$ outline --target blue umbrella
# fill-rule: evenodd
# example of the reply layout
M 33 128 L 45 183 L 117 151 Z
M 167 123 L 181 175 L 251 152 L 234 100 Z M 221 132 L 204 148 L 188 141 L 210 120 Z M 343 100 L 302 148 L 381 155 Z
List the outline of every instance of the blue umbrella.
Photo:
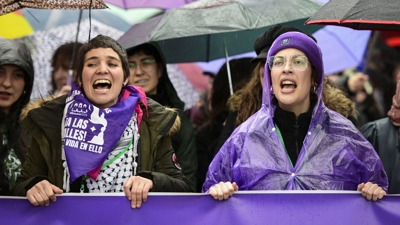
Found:
M 354 30 L 350 28 L 341 27 L 335 26 L 327 26 L 315 32 L 313 36 L 317 39 L 318 45 L 321 49 L 323 57 L 324 65 L 324 71 L 327 75 L 336 73 L 352 67 L 356 67 L 362 62 L 371 32 L 366 30 L 364 31 Z

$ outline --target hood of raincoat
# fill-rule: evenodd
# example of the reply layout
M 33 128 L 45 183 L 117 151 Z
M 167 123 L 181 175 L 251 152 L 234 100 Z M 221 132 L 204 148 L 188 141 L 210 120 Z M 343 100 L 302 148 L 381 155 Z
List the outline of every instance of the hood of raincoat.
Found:
M 30 101 L 30 97 L 32 90 L 34 79 L 34 70 L 33 63 L 29 49 L 27 48 L 25 44 L 12 40 L 0 38 L 0 65 L 11 64 L 16 65 L 20 67 L 24 70 L 26 75 L 25 80 L 25 90 L 24 88 L 25 93 L 21 97 L 21 98 L 17 103 L 23 107 L 18 107 L 21 109 Z
M 171 105 L 167 106 L 170 107 L 178 109 L 181 114 L 184 110 L 185 104 L 179 97 L 176 90 L 171 81 L 168 74 L 165 57 L 158 45 L 154 43 L 145 43 L 128 49 L 127 48 L 128 54 L 129 55 L 131 55 L 135 48 L 142 48 L 143 46 L 147 46 L 154 49 L 153 53 L 155 57 L 162 61 L 163 67 L 163 73 L 158 85 L 158 89 L 159 91 L 161 86 L 162 91 L 165 92 L 163 97 L 167 98 Z M 160 102 L 158 103 L 162 104 L 164 103 Z M 147 96 L 151 97 L 150 95 Z
M 318 98 L 314 108 L 310 125 L 298 158 L 296 164 L 292 165 L 275 127 L 273 118 L 276 107 L 273 102 L 273 96 L 270 91 L 270 73 L 267 63 L 265 68 L 263 94 L 263 103 L 261 109 L 239 126 L 225 143 L 210 165 L 203 188 L 203 192 L 207 192 L 209 188 L 218 183 L 227 181 L 236 182 L 241 190 L 357 190 L 358 184 L 369 181 L 377 184 L 386 191 L 388 186 L 388 180 L 381 161 L 371 145 L 351 122 L 338 113 L 327 108 L 322 101 L 323 79 L 322 53 L 314 41 L 305 35 L 297 32 L 288 32 L 278 37 L 272 45 L 268 53 L 268 58 L 284 48 L 296 48 L 304 52 L 309 60 L 317 70 L 318 76 L 317 88 L 315 92 Z M 301 37 L 301 42 L 295 39 Z

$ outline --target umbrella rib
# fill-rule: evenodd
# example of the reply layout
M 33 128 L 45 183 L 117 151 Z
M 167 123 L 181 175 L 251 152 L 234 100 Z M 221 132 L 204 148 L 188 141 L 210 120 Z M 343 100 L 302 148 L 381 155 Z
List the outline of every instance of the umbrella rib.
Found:
M 127 9 L 128 9 L 127 3 L 126 2 L 128 1 L 122 1 L 123 5 L 124 8 Z
M 40 22 L 27 8 L 23 8 L 38 22 L 39 24 Z
M 210 43 L 210 35 L 207 35 L 207 43 L 206 47 L 207 45 L 206 50 L 206 62 L 209 62 L 210 58 L 210 47 L 209 49 Z

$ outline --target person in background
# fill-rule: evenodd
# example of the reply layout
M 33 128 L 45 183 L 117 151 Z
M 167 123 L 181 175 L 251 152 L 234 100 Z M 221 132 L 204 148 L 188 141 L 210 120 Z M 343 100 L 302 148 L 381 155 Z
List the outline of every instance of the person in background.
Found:
M 185 111 L 185 113 L 188 117 L 193 126 L 195 133 L 197 133 L 198 129 L 206 123 L 210 118 L 210 104 L 209 104 L 211 96 L 212 86 L 214 80 L 215 74 L 211 72 L 204 72 L 202 74 L 209 77 L 209 82 L 206 90 L 201 93 L 200 98 L 193 107 L 188 110 Z
M 387 112 L 391 109 L 392 103 L 392 97 L 396 91 L 396 83 L 399 66 L 400 52 L 398 48 L 389 46 L 385 39 L 385 32 L 373 32 L 372 36 L 369 41 L 368 48 L 366 52 L 366 56 L 360 64 L 355 68 L 350 68 L 342 72 L 335 81 L 338 87 L 342 89 L 352 100 L 356 102 L 356 106 L 358 113 L 359 128 L 360 127 L 367 123 L 384 118 Z
M 172 138 L 172 142 L 177 156 L 173 158 L 175 164 L 177 168 L 182 169 L 183 173 L 190 182 L 190 187 L 193 192 L 196 190 L 197 180 L 196 176 L 197 164 L 197 155 L 195 143 L 195 136 L 193 127 L 189 119 L 184 114 L 184 102 L 178 97 L 177 93 L 168 76 L 165 61 L 161 52 L 156 47 L 151 44 L 143 44 L 127 50 L 128 54 L 128 59 L 130 67 L 130 71 L 129 84 L 142 87 L 148 97 L 151 98 L 164 106 L 175 108 L 178 112 L 181 124 L 181 129 Z
M 381 161 L 371 145 L 350 121 L 338 113 L 326 107 L 322 99 L 324 77 L 322 55 L 321 51 L 313 39 L 301 32 L 286 32 L 278 37 L 273 43 L 267 54 L 267 63 L 265 68 L 261 109 L 254 114 L 236 129 L 215 157 L 209 168 L 203 190 L 216 199 L 221 200 L 229 198 L 236 190 L 359 190 L 367 200 L 379 200 L 387 193 L 388 181 Z
M 25 157 L 31 137 L 25 130 L 21 129 L 19 118 L 22 109 L 30 101 L 30 97 L 34 81 L 34 71 L 33 64 L 30 52 L 24 44 L 13 40 L 4 39 L 0 38 L 0 142 L 0 195 L 10 195 L 22 166 L 25 161 Z
M 371 85 L 369 80 L 369 76 L 361 72 L 356 71 L 355 69 L 351 68 L 352 69 L 345 70 L 342 75 L 336 77 L 332 79 L 337 87 L 341 89 L 351 99 L 355 102 L 358 115 L 358 125 L 361 126 L 370 121 L 373 121 L 382 118 L 382 113 L 378 106 L 377 102 L 374 97 L 374 91 Z M 366 86 L 372 88 L 369 90 L 365 88 Z M 369 70 L 370 74 L 373 71 Z
M 51 94 L 57 96 L 61 95 L 66 94 L 71 90 L 71 86 L 67 84 L 67 82 L 69 75 L 69 70 L 72 62 L 73 62 L 72 67 L 73 72 L 72 82 L 77 83 L 76 76 L 76 72 L 78 60 L 76 56 L 77 54 L 74 55 L 74 47 L 76 53 L 82 45 L 82 43 L 69 42 L 62 45 L 57 48 L 54 52 L 51 62 L 52 71 L 51 80 Z
M 364 136 L 374 147 L 379 156 L 383 163 L 389 182 L 389 194 L 400 194 L 400 178 L 399 174 L 400 168 L 400 137 L 399 133 L 400 121 L 400 75 L 398 75 L 396 94 L 392 97 L 392 106 L 387 115 L 388 117 L 367 123 L 360 128 L 361 132 Z
M 214 79 L 211 92 L 210 101 L 210 107 L 211 115 L 209 121 L 199 129 L 196 135 L 196 146 L 198 157 L 198 167 L 197 174 L 198 184 L 197 191 L 201 193 L 202 184 L 204 183 L 209 164 L 210 164 L 214 156 L 215 148 L 227 117 L 228 113 L 227 99 L 231 96 L 228 77 L 229 76 L 225 63 L 220 69 Z M 234 59 L 229 61 L 231 81 L 234 92 L 242 87 L 247 81 L 255 65 L 250 62 L 251 58 L 240 58 L 238 59 Z
M 190 192 L 187 179 L 173 163 L 174 151 L 171 144 L 170 136 L 180 128 L 176 112 L 166 108 L 146 97 L 141 88 L 128 85 L 129 67 L 126 52 L 115 40 L 107 36 L 99 35 L 80 47 L 78 55 L 77 78 L 79 86 L 73 84 L 70 94 L 47 100 L 39 100 L 27 106 L 23 112 L 21 125 L 33 136 L 26 159 L 13 191 L 13 195 L 26 196 L 32 205 L 48 206 L 50 201 L 56 202 L 56 194 L 67 192 L 109 193 L 114 192 L 124 192 L 132 208 L 140 208 L 147 200 L 149 192 Z

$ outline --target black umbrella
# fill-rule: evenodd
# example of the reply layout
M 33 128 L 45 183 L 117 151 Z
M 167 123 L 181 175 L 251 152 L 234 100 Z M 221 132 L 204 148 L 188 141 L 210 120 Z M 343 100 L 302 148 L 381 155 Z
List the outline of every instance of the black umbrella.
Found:
M 306 21 L 307 25 L 313 24 L 326 25 L 335 25 L 348 27 L 359 30 L 400 30 L 400 16 L 399 12 L 400 6 L 400 0 L 330 0 L 312 16 Z
M 166 57 L 167 63 L 193 62 L 202 61 L 206 62 L 224 57 L 226 57 L 226 49 L 230 56 L 252 51 L 254 42 L 257 37 L 270 27 L 278 24 L 294 26 L 311 33 L 322 27 L 320 26 L 304 26 L 304 22 L 314 13 L 321 8 L 322 4 L 313 0 L 203 0 L 194 2 L 178 8 L 172 9 L 161 15 L 148 20 L 142 23 L 133 26 L 118 40 L 123 47 L 128 49 L 141 44 L 151 42 L 156 43 Z
M 141 44 L 150 42 L 156 44 L 164 55 L 167 63 L 195 62 L 202 61 L 208 62 L 212 60 L 248 52 L 253 50 L 253 43 L 257 37 L 270 27 L 278 24 L 298 27 L 311 33 L 320 28 L 320 26 L 303 26 L 306 19 L 320 8 L 322 4 L 313 0 L 216 0 L 203 0 L 194 2 L 178 8 L 172 9 L 163 14 L 131 27 L 118 41 L 124 48 L 129 49 Z M 230 73 L 229 66 L 227 62 L 228 74 Z M 233 94 L 233 89 L 231 86 L 231 91 Z

